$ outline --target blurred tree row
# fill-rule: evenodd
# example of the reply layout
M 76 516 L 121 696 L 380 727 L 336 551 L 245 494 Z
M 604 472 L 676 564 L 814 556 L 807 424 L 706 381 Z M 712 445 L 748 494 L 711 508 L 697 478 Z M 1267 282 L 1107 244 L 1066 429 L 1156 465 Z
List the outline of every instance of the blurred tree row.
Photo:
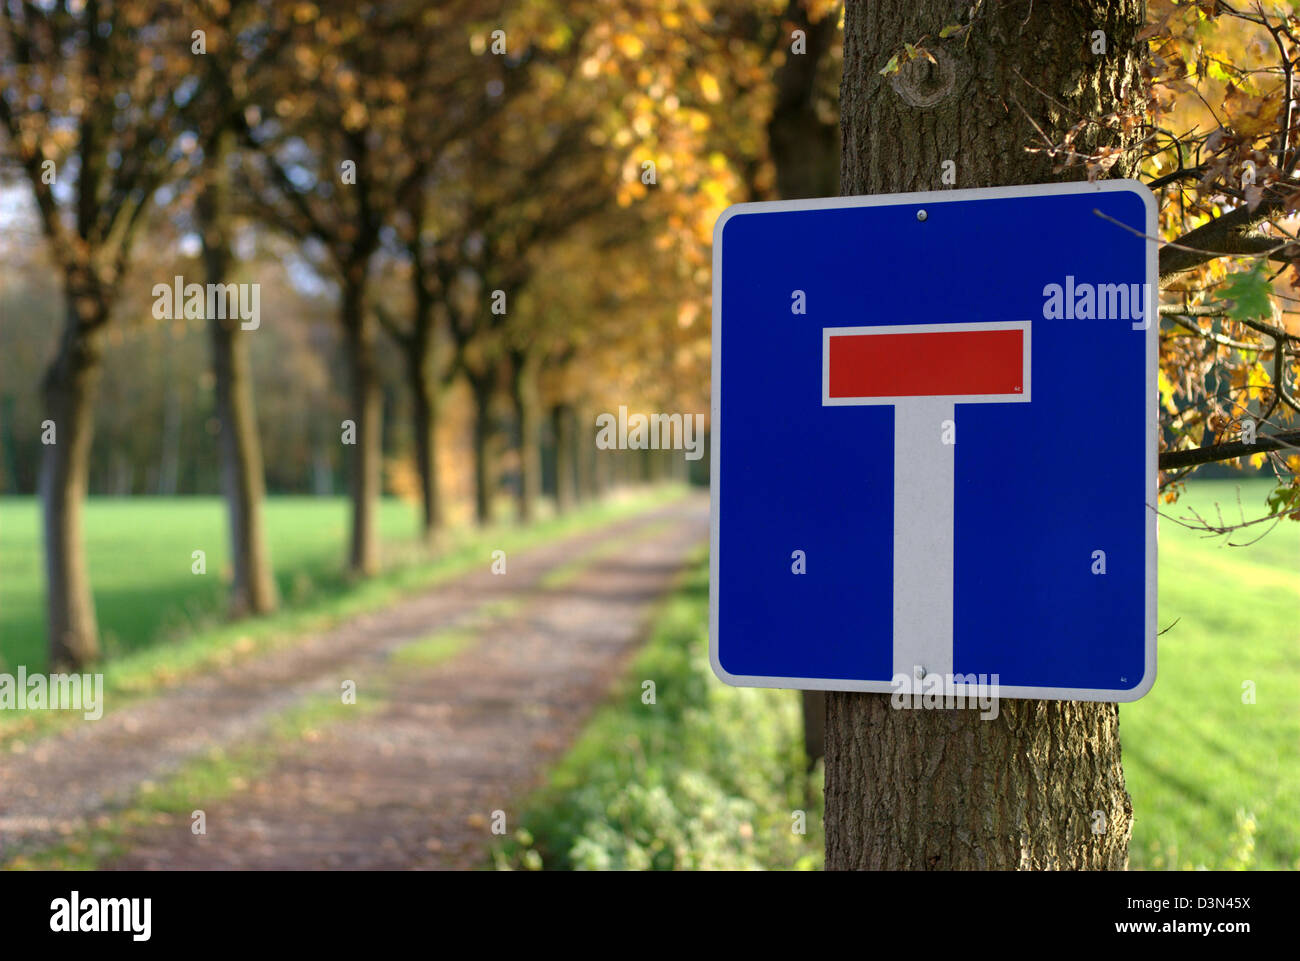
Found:
M 610 481 L 592 442 L 595 413 L 627 404 L 697 412 L 707 408 L 709 248 L 715 216 L 732 201 L 828 192 L 835 182 L 836 3 L 791 1 L 677 0 L 613 5 L 595 0 L 274 3 L 267 0 L 87 0 L 0 6 L 0 195 L 24 187 L 33 213 L 6 220 L 37 225 L 46 243 L 4 242 L 5 384 L 40 381 L 39 393 L 0 388 L 0 469 L 10 490 L 37 484 L 43 505 L 52 664 L 83 665 L 98 657 L 97 623 L 81 543 L 80 506 L 89 490 L 164 493 L 220 489 L 229 505 L 233 614 L 268 611 L 277 604 L 260 509 L 265 490 L 329 490 L 341 475 L 353 505 L 348 567 L 362 575 L 380 566 L 375 507 L 383 485 L 411 492 L 421 504 L 423 538 L 433 545 L 448 516 L 448 458 L 469 462 L 474 517 L 489 522 L 507 463 L 519 521 L 534 518 L 544 479 L 563 510 Z M 258 284 L 260 318 L 209 309 L 158 317 L 156 288 L 180 276 L 211 291 Z

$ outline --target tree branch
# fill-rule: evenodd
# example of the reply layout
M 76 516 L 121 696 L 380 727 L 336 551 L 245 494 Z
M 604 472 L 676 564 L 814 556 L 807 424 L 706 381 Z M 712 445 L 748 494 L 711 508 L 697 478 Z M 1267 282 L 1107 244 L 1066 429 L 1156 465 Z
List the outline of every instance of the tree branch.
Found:
M 1284 449 L 1300 449 L 1300 430 L 1292 430 L 1268 436 L 1260 436 L 1254 445 L 1236 442 L 1195 449 L 1162 452 L 1159 456 L 1159 469 L 1164 470 L 1174 470 Z
M 1236 209 L 1194 229 L 1161 249 L 1159 257 L 1159 276 L 1162 286 L 1176 275 L 1223 256 L 1259 254 L 1284 246 L 1286 242 L 1262 233 L 1263 226 L 1285 207 L 1281 198 L 1261 202 L 1253 211 L 1245 206 Z

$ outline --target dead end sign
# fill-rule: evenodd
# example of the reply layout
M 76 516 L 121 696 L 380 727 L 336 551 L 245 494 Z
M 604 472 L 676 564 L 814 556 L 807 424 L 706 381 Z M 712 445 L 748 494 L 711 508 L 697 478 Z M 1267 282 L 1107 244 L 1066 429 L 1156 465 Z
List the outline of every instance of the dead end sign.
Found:
M 714 231 L 713 276 L 711 658 L 717 676 L 735 685 L 889 692 L 914 678 L 945 677 L 959 694 L 980 675 L 994 680 L 1002 697 L 1134 701 L 1152 688 L 1156 665 L 1157 276 L 1155 198 L 1134 180 L 736 205 L 722 214 Z

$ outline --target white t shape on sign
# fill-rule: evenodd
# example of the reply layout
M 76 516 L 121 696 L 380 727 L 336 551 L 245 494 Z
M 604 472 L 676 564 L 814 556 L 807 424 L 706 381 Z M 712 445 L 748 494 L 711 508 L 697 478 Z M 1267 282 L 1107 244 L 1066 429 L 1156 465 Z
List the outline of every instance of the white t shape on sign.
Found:
M 1030 322 L 1013 322 L 843 327 L 823 328 L 823 406 L 892 406 L 894 410 L 893 593 L 893 666 L 895 677 L 919 678 L 927 674 L 953 674 L 953 608 L 955 513 L 955 405 L 978 403 L 1027 403 L 1031 401 Z

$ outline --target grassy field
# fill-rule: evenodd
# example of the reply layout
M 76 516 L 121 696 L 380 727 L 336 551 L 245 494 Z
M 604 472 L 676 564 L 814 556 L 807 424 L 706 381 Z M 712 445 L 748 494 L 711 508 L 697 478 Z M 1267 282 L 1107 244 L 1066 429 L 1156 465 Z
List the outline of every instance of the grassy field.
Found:
M 224 509 L 219 498 L 89 499 L 85 514 L 86 550 L 106 659 L 109 664 L 160 659 L 205 637 L 293 630 L 307 623 L 298 614 L 344 614 L 379 604 L 396 591 L 419 586 L 482 561 L 491 549 L 515 549 L 634 512 L 681 491 L 669 485 L 652 491 L 623 493 L 559 518 L 549 518 L 529 528 L 462 528 L 448 531 L 435 558 L 420 550 L 415 539 L 417 520 L 414 506 L 393 499 L 382 500 L 378 516 L 387 573 L 363 582 L 350 582 L 343 570 L 348 532 L 348 506 L 343 498 L 271 497 L 266 504 L 266 523 L 271 556 L 284 604 L 282 614 L 231 625 L 223 623 L 228 575 Z M 33 671 L 42 669 L 47 657 L 38 505 L 32 498 L 0 498 L 0 671 L 23 664 Z M 207 574 L 192 574 L 192 551 L 205 550 Z
M 86 551 L 105 653 L 110 659 L 190 632 L 220 617 L 225 601 L 228 569 L 224 506 L 219 498 L 90 498 L 85 511 Z M 26 664 L 32 671 L 45 663 L 46 637 L 43 607 L 42 549 L 39 538 L 40 511 L 34 498 L 1 498 L 0 503 L 0 656 L 7 665 Z M 267 502 L 266 521 L 272 559 L 282 597 L 301 600 L 312 591 L 331 590 L 341 585 L 348 520 L 347 502 L 342 498 L 276 497 Z M 390 542 L 409 542 L 418 522 L 412 505 L 386 498 L 379 509 L 380 536 Z M 194 575 L 191 570 L 193 550 L 206 552 L 207 575 Z
M 1162 517 L 1160 524 L 1159 621 L 1161 629 L 1173 627 L 1160 637 L 1157 683 L 1146 699 L 1120 708 L 1124 763 L 1136 817 L 1130 860 L 1133 868 L 1300 868 L 1300 523 L 1285 520 L 1256 544 L 1240 547 L 1229 546 L 1223 537 L 1207 539 Z M 1248 518 L 1264 514 L 1269 481 L 1204 481 L 1191 484 L 1185 497 L 1163 513 L 1182 518 L 1191 506 L 1206 517 L 1218 501 L 1228 522 L 1239 519 L 1238 492 Z M 1233 542 L 1245 542 L 1263 532 L 1263 524 L 1232 536 Z M 1254 681 L 1255 704 L 1243 703 L 1243 683 Z

